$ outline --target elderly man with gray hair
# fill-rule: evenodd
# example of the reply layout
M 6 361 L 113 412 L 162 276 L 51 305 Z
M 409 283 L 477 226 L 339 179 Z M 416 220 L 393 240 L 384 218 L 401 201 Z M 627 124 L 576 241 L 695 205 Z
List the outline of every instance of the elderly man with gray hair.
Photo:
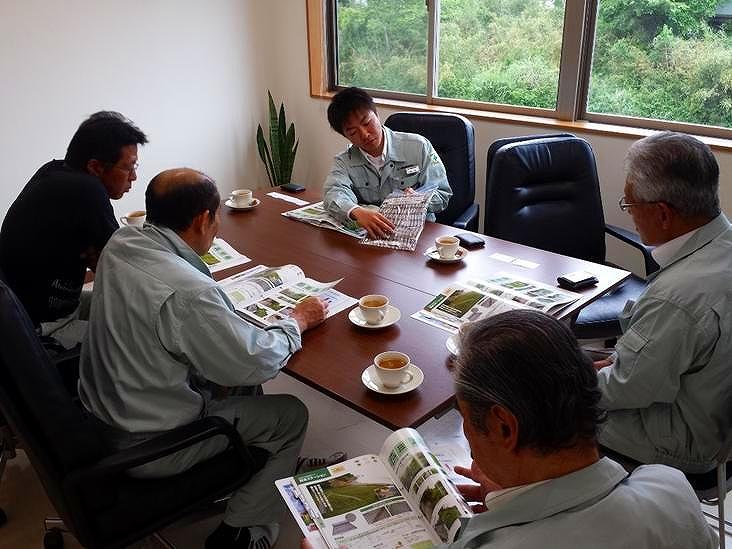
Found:
M 601 395 L 591 359 L 582 351 L 569 328 L 552 317 L 527 309 L 511 311 L 469 324 L 463 329 L 455 371 L 456 398 L 473 461 L 470 467 L 455 467 L 455 472 L 476 482 L 457 486 L 476 514 L 464 521 L 454 543 L 437 546 L 442 549 L 512 549 L 527 548 L 558 549 L 584 547 L 611 549 L 653 549 L 664 548 L 711 549 L 717 546 L 717 538 L 711 526 L 706 523 L 698 501 L 682 472 L 663 465 L 642 465 L 629 474 L 621 465 L 599 454 L 596 435 L 606 413 L 599 406 Z M 303 540 L 300 549 L 313 549 L 313 545 Z
M 633 143 L 627 155 L 625 195 L 620 201 L 620 208 L 629 212 L 644 243 L 656 247 L 652 253 L 661 268 L 649 278 L 649 285 L 636 303 L 629 302 L 620 320 L 624 333 L 618 341 L 615 354 L 607 360 L 597 362 L 599 385 L 603 395 L 600 403 L 610 414 L 599 438 L 602 445 L 642 463 L 667 463 L 689 473 L 702 473 L 712 470 L 725 439 L 732 428 L 732 227 L 720 208 L 718 196 L 719 167 L 709 147 L 691 136 L 663 131 Z

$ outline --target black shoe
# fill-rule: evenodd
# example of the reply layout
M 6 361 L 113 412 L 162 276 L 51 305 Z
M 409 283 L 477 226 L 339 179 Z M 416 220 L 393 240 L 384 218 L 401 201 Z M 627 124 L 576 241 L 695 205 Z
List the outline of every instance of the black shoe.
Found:
M 317 469 L 331 466 L 341 462 L 347 459 L 347 453 L 340 451 L 334 453 L 327 457 L 300 457 L 297 462 L 296 470 L 296 474 L 302 473 Z
M 222 522 L 215 531 L 208 536 L 205 543 L 205 549 L 270 549 L 278 537 L 279 531 L 279 524 L 273 523 L 259 527 L 258 526 L 250 527 L 257 532 L 256 539 L 252 540 L 252 530 L 248 527 L 233 527 Z

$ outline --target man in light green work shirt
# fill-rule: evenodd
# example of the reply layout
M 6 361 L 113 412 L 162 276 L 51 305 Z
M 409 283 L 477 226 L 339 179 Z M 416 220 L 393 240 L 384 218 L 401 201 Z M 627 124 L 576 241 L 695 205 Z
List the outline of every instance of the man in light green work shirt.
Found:
M 720 208 L 718 196 L 719 167 L 709 147 L 691 136 L 663 131 L 638 141 L 630 148 L 626 161 L 627 179 L 620 207 L 629 212 L 644 243 L 655 246 L 653 254 L 661 269 L 649 277 L 649 285 L 635 304 L 629 303 L 620 321 L 624 331 L 617 343 L 615 355 L 597 363 L 600 388 L 603 394 L 601 405 L 609 411 L 609 419 L 599 438 L 602 445 L 642 463 L 666 463 L 690 473 L 702 473 L 712 470 L 725 439 L 732 428 L 732 227 Z
M 434 213 L 445 209 L 452 194 L 443 163 L 428 140 L 417 134 L 394 132 L 381 124 L 372 99 L 364 90 L 353 87 L 344 89 L 334 96 L 328 110 L 328 117 L 331 127 L 352 142 L 347 150 L 335 157 L 334 165 L 324 184 L 324 205 L 328 212 L 341 221 L 352 219 L 359 223 L 372 238 L 381 238 L 390 233 L 394 227 L 391 221 L 373 209 L 363 206 L 380 204 L 393 192 L 433 192 L 428 208 L 427 221 L 435 221 Z
M 244 443 L 263 448 L 271 454 L 263 468 L 231 495 L 222 524 L 206 540 L 206 549 L 248 549 L 251 543 L 269 547 L 276 540 L 282 503 L 274 487 L 274 480 L 293 474 L 308 423 L 307 408 L 291 395 L 261 395 L 251 389 L 249 395 L 219 398 L 220 386 L 256 386 L 276 376 L 302 344 L 301 333 L 325 320 L 325 305 L 317 298 L 308 298 L 296 306 L 290 316 L 262 330 L 240 318 L 200 257 L 208 251 L 219 227 L 219 194 L 213 181 L 202 173 L 187 169 L 167 170 L 151 180 L 146 192 L 147 221 L 142 228 L 127 226 L 114 233 L 101 255 L 93 292 L 90 327 L 82 348 L 79 391 L 83 406 L 100 421 L 102 431 L 114 447 L 126 448 L 206 416 L 220 416 L 234 425 Z M 226 449 L 226 437 L 215 437 L 133 470 L 134 476 L 163 477 L 177 474 Z

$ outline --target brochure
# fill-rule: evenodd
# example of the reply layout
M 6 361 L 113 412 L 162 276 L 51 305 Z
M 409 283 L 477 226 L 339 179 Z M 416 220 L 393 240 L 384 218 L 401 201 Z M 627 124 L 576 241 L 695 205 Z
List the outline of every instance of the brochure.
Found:
M 342 279 L 327 283 L 322 283 L 306 278 L 301 268 L 295 265 L 288 265 L 272 268 L 261 265 L 222 280 L 219 283 L 239 314 L 244 318 L 259 326 L 266 327 L 287 317 L 298 303 L 310 296 L 318 296 L 328 304 L 328 318 L 356 304 L 357 300 L 333 289 Z
M 341 223 L 329 214 L 325 209 L 322 201 L 317 203 L 311 204 L 292 210 L 282 213 L 282 215 L 294 219 L 317 226 L 338 231 L 360 239 L 366 237 L 366 231 L 359 226 L 356 222 L 351 220 Z
M 209 268 L 210 272 L 214 273 L 228 268 L 249 262 L 251 259 L 239 253 L 229 244 L 224 240 L 220 238 L 215 238 L 211 247 L 207 253 L 201 257 Z
M 549 314 L 555 314 L 581 298 L 578 294 L 505 273 L 499 273 L 486 280 L 470 280 L 463 284 L 453 284 L 444 289 L 419 311 L 413 314 L 413 318 L 440 328 L 451 333 L 456 333 L 464 323 L 478 320 L 510 310 L 522 308 L 533 308 Z
M 453 542 L 461 526 L 460 517 L 472 516 L 470 507 L 458 491 L 450 476 L 427 446 L 417 431 L 405 428 L 392 433 L 385 441 L 378 455 L 364 455 L 332 466 L 276 481 L 276 486 L 306 537 L 312 541 L 318 532 L 325 546 L 334 549 L 383 549 L 397 547 L 426 549 L 436 544 Z
M 408 195 L 402 192 L 392 194 L 384 200 L 378 211 L 394 223 L 395 229 L 390 235 L 382 239 L 365 238 L 362 243 L 368 245 L 404 250 L 414 251 L 423 229 L 426 218 L 428 205 L 433 192 L 416 192 Z

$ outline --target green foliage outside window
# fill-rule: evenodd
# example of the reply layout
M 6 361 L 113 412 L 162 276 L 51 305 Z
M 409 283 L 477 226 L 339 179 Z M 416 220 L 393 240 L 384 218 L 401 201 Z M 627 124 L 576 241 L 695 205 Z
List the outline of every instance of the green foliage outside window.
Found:
M 732 128 L 732 22 L 717 28 L 710 23 L 718 7 L 728 0 L 600 0 L 587 111 L 690 122 Z M 438 96 L 553 109 L 556 105 L 564 12 L 564 0 L 441 0 Z M 425 94 L 427 73 L 427 13 L 423 0 L 338 0 L 339 84 Z

